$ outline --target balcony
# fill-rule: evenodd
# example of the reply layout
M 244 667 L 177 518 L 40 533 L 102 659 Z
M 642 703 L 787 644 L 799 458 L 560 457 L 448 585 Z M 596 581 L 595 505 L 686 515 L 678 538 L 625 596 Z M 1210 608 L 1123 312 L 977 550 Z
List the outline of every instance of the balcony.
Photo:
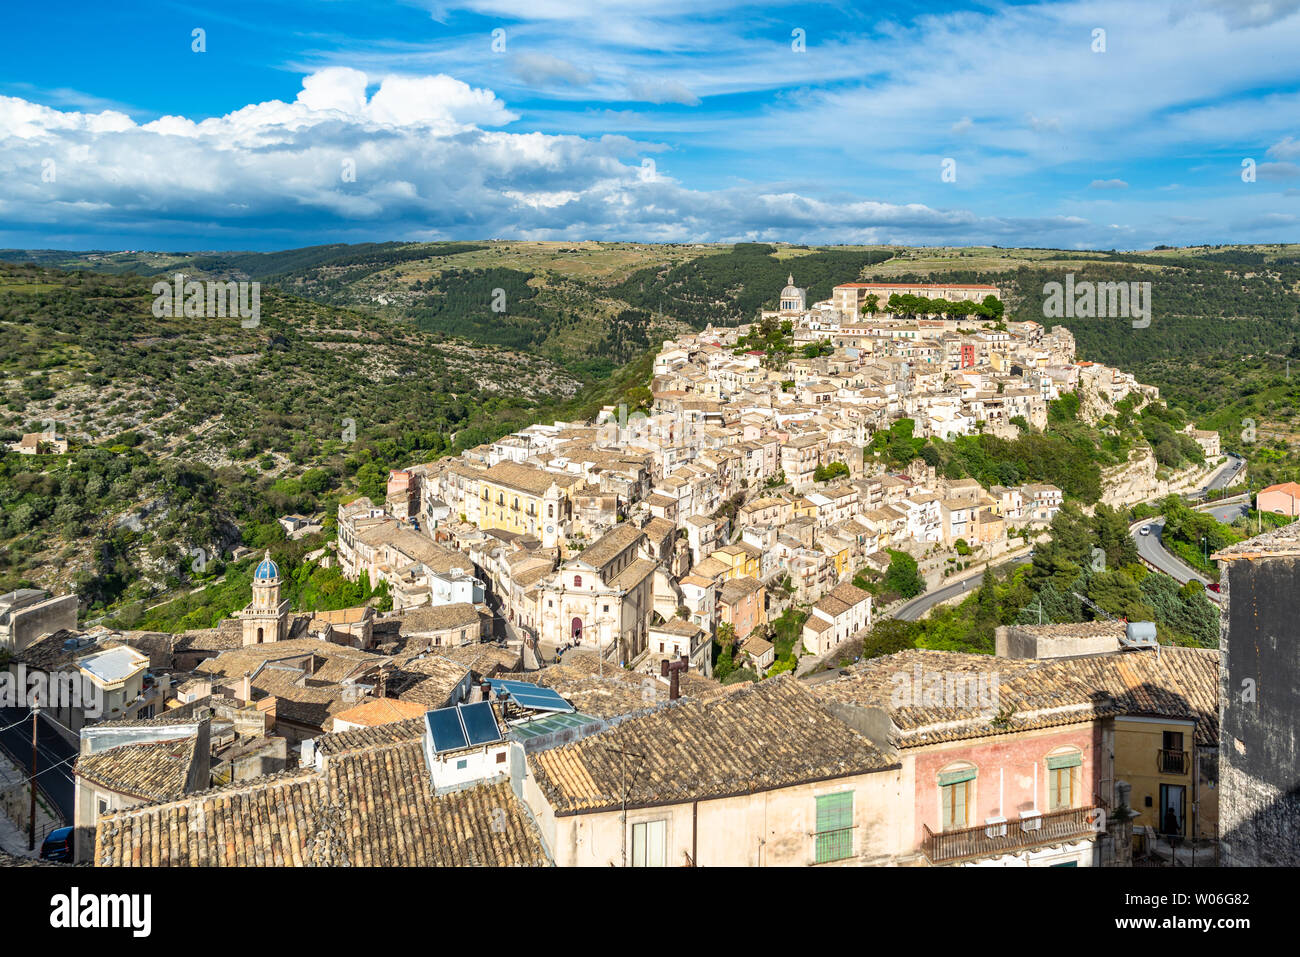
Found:
M 923 824 L 922 852 L 932 865 L 948 864 L 1020 851 L 1046 845 L 1072 842 L 1094 836 L 1095 829 L 1089 818 L 1097 807 L 1089 806 L 1045 813 L 1017 820 L 935 833 Z
M 1173 775 L 1186 775 L 1189 766 L 1188 751 L 1160 749 L 1157 756 L 1157 766 L 1159 773 Z

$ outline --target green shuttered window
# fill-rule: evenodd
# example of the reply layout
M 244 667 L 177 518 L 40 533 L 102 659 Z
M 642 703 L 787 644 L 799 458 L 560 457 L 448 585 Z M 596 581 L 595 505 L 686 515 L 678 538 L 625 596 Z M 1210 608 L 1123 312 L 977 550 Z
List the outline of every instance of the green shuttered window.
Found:
M 815 861 L 820 864 L 852 857 L 853 792 L 842 792 L 834 794 L 818 796 L 816 800 L 816 838 Z
M 967 768 L 941 773 L 939 776 L 939 782 L 940 786 L 946 786 L 970 781 L 975 779 L 977 775 L 976 769 L 972 768 Z

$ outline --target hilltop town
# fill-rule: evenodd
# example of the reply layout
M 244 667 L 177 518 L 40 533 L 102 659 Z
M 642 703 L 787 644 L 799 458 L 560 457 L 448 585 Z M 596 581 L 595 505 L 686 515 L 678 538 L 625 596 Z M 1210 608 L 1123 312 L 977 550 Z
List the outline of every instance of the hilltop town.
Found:
M 359 499 L 339 508 L 338 558 L 346 574 L 390 583 L 396 610 L 438 603 L 447 570 L 473 564 L 504 634 L 534 649 L 571 645 L 598 649 L 612 664 L 655 674 L 662 658 L 685 654 L 694 668 L 709 675 L 709 648 L 722 627 L 760 674 L 773 663 L 773 649 L 761 627 L 792 605 L 813 606 L 801 640 L 808 655 L 821 656 L 872 623 L 872 597 L 850 581 L 863 566 L 884 572 L 894 551 L 910 552 L 935 579 L 957 554 L 997 558 L 1049 523 L 1063 503 L 1063 489 L 1044 483 L 984 487 L 972 479 L 945 479 L 919 458 L 898 474 L 866 463 L 871 440 L 905 419 L 917 438 L 986 434 L 1012 436 L 1047 425 L 1048 403 L 1067 393 L 1083 393 L 1090 408 L 1111 410 L 1132 394 L 1141 405 L 1159 399 L 1158 390 L 1117 369 L 1075 359 L 1073 338 L 1065 327 L 1001 321 L 996 286 L 848 284 L 835 287 L 833 299 L 809 305 L 791 277 L 776 309 L 751 325 L 707 330 L 665 342 L 655 358 L 648 413 L 607 407 L 595 421 L 538 424 L 452 458 L 393 472 L 383 504 Z M 1219 456 L 1217 433 L 1192 432 L 1207 457 Z M 927 319 L 889 312 L 894 307 L 950 314 Z
M 10 676 L 72 676 L 84 694 L 47 707 L 75 784 L 62 807 L 70 859 L 110 866 L 165 864 L 463 864 L 1130 863 L 1136 832 L 1213 844 L 1218 654 L 1206 648 L 1163 649 L 1117 622 L 999 627 L 996 656 L 908 649 L 804 680 L 885 615 L 875 584 L 902 555 L 912 559 L 923 588 L 970 564 L 1028 552 L 1066 501 L 1062 488 L 1040 482 L 988 486 L 943 476 L 921 457 L 891 472 L 879 445 L 903 426 L 911 437 L 1008 436 L 1045 427 L 1051 404 L 1072 393 L 1093 419 L 1160 400 L 1157 390 L 1116 369 L 1078 360 L 1068 329 L 1004 320 L 996 286 L 847 283 L 812 305 L 791 277 L 775 309 L 742 326 L 706 329 L 665 341 L 655 357 L 646 408 L 606 407 L 593 421 L 539 423 L 453 457 L 391 470 L 383 502 L 359 497 L 339 505 L 336 538 L 311 556 L 351 580 L 386 587 L 392 609 L 293 610 L 269 549 L 255 567 L 249 605 L 214 628 L 171 634 L 77 628 L 76 603 L 31 589 L 1 597 Z M 1106 823 L 1105 810 L 1129 806 L 1128 787 L 1167 794 L 1150 765 L 1157 757 L 1201 810 L 1166 804 Z M 975 796 L 974 781 L 1008 747 L 1039 771 Z M 1155 701 L 1131 688 L 1136 673 L 1171 692 Z M 1219 456 L 1217 433 L 1188 431 L 1207 457 Z M 302 516 L 286 516 L 291 536 L 318 527 Z

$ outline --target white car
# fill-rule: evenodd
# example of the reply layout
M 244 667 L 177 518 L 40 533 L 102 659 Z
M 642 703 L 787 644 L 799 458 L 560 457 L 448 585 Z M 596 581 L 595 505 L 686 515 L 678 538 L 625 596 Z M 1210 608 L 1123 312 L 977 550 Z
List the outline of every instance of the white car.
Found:
M 1148 524 L 1140 529 L 1140 534 L 1144 536 L 1150 535 L 1151 528 Z

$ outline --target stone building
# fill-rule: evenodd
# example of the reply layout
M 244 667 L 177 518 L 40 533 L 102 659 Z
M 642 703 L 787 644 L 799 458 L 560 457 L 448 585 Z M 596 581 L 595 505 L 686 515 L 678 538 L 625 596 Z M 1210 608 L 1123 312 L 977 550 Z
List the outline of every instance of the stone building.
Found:
M 1219 820 L 1223 864 L 1231 866 L 1294 866 L 1300 863 L 1296 821 L 1300 821 L 1300 796 L 1294 783 L 1300 778 L 1300 758 L 1293 745 L 1297 715 L 1300 711 L 1300 625 L 1295 614 L 1295 597 L 1300 587 L 1300 523 L 1295 523 L 1233 545 L 1211 556 L 1220 562 L 1222 606 L 1221 622 Z
M 642 531 L 629 525 L 619 525 L 560 566 L 559 571 L 536 591 L 540 640 L 561 644 L 595 645 L 603 650 L 617 644 L 620 661 L 630 662 L 646 650 L 653 607 L 654 561 L 639 556 L 647 538 Z
M 76 630 L 79 601 L 75 594 L 52 597 L 43 589 L 19 589 L 0 596 L 0 649 L 13 653 L 20 651 L 40 637 L 62 630 L 72 631 Z
M 280 641 L 287 637 L 290 601 L 280 598 L 281 580 L 278 567 L 270 558 L 268 549 L 262 562 L 256 568 L 252 584 L 252 602 L 237 615 L 241 623 L 244 646 Z

